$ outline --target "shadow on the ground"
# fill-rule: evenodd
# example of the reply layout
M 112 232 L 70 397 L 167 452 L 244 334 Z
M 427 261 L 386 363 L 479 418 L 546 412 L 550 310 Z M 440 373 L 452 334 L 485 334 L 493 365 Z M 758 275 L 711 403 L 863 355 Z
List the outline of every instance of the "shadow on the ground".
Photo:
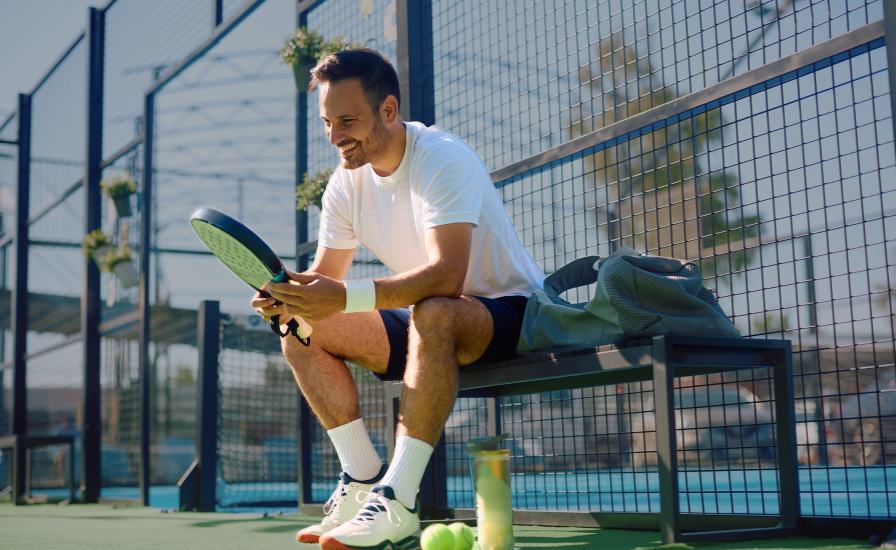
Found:
M 659 533 L 651 531 L 584 529 L 562 529 L 518 527 L 515 530 L 516 547 L 523 549 L 593 549 L 634 550 L 685 550 L 758 549 L 769 550 L 852 549 L 864 547 L 863 542 L 849 539 L 811 539 L 802 537 L 734 542 L 705 542 L 661 544 Z

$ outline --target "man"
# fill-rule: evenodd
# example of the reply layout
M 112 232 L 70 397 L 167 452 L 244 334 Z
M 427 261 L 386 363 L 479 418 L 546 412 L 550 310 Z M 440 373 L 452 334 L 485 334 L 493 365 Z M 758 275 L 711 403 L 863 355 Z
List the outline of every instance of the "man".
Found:
M 456 399 L 458 368 L 480 360 L 494 360 L 513 356 L 527 296 L 543 284 L 544 275 L 520 241 L 480 158 L 455 136 L 418 123 L 401 121 L 399 85 L 394 68 L 376 51 L 357 48 L 327 56 L 312 70 L 311 88 L 318 88 L 320 113 L 330 142 L 338 148 L 342 161 L 330 179 L 323 198 L 318 247 L 312 267 L 303 273 L 290 273 L 291 283 L 269 284 L 270 298 L 254 297 L 252 304 L 262 315 L 301 316 L 313 326 L 312 346 L 302 347 L 293 339 L 283 339 L 283 352 L 308 403 L 330 436 L 343 470 L 322 522 L 296 533 L 299 542 L 319 542 L 324 549 L 405 547 L 415 545 L 419 524 L 415 503 L 422 475 Z M 374 449 L 360 415 L 357 390 L 345 360 L 363 366 L 380 379 L 404 381 L 394 457 L 387 469 Z M 358 244 L 369 248 L 396 275 L 365 281 L 343 282 Z

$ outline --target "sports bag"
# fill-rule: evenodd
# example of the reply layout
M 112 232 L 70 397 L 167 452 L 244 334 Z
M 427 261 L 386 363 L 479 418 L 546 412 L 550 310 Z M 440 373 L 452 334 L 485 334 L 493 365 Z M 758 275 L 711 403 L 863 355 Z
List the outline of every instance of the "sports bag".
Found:
M 628 339 L 668 334 L 721 337 L 741 337 L 740 333 L 718 304 L 714 294 L 703 286 L 699 267 L 694 263 L 671 258 L 641 255 L 629 248 L 623 248 L 607 258 L 593 256 L 574 260 L 546 278 L 545 288 L 534 293 L 528 299 L 517 349 L 522 352 L 564 347 L 578 347 L 608 344 Z M 597 282 L 593 297 L 589 302 L 573 304 L 559 297 L 564 291 Z

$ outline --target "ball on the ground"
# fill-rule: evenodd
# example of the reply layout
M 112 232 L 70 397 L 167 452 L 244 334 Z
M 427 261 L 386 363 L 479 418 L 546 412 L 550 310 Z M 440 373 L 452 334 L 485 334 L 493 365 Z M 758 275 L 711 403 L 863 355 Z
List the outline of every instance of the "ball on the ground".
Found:
M 455 546 L 454 536 L 451 530 L 444 523 L 436 523 L 430 525 L 423 530 L 421 537 L 421 546 L 422 550 L 454 550 Z
M 454 550 L 471 550 L 473 546 L 475 537 L 473 530 L 471 527 L 461 522 L 454 522 L 448 526 L 454 537 Z

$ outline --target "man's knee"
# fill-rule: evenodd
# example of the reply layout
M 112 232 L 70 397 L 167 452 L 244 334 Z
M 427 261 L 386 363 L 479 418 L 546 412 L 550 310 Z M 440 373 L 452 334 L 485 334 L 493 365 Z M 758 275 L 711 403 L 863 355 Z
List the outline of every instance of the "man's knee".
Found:
M 289 365 L 294 369 L 298 368 L 306 361 L 302 360 L 307 357 L 309 346 L 304 346 L 296 339 L 290 335 L 286 337 L 282 337 L 280 342 L 283 355 Z
M 433 335 L 454 336 L 454 330 L 458 308 L 461 299 L 442 297 L 432 297 L 423 300 L 414 306 L 410 321 L 411 325 L 419 334 L 428 336 Z
M 327 362 L 335 358 L 351 362 L 378 372 L 384 372 L 389 358 L 389 342 L 380 315 L 374 311 L 347 315 L 338 313 L 316 321 L 312 325 L 311 342 L 309 346 L 304 346 L 291 336 L 282 339 L 281 348 L 286 359 L 294 370 L 313 368 L 321 362 Z
M 317 354 L 326 352 L 321 346 L 327 339 L 329 327 L 325 324 L 316 324 L 319 326 L 314 326 L 311 338 L 311 343 L 307 346 L 301 343 L 294 336 L 290 335 L 281 338 L 281 350 L 288 363 L 295 369 L 304 366 Z

